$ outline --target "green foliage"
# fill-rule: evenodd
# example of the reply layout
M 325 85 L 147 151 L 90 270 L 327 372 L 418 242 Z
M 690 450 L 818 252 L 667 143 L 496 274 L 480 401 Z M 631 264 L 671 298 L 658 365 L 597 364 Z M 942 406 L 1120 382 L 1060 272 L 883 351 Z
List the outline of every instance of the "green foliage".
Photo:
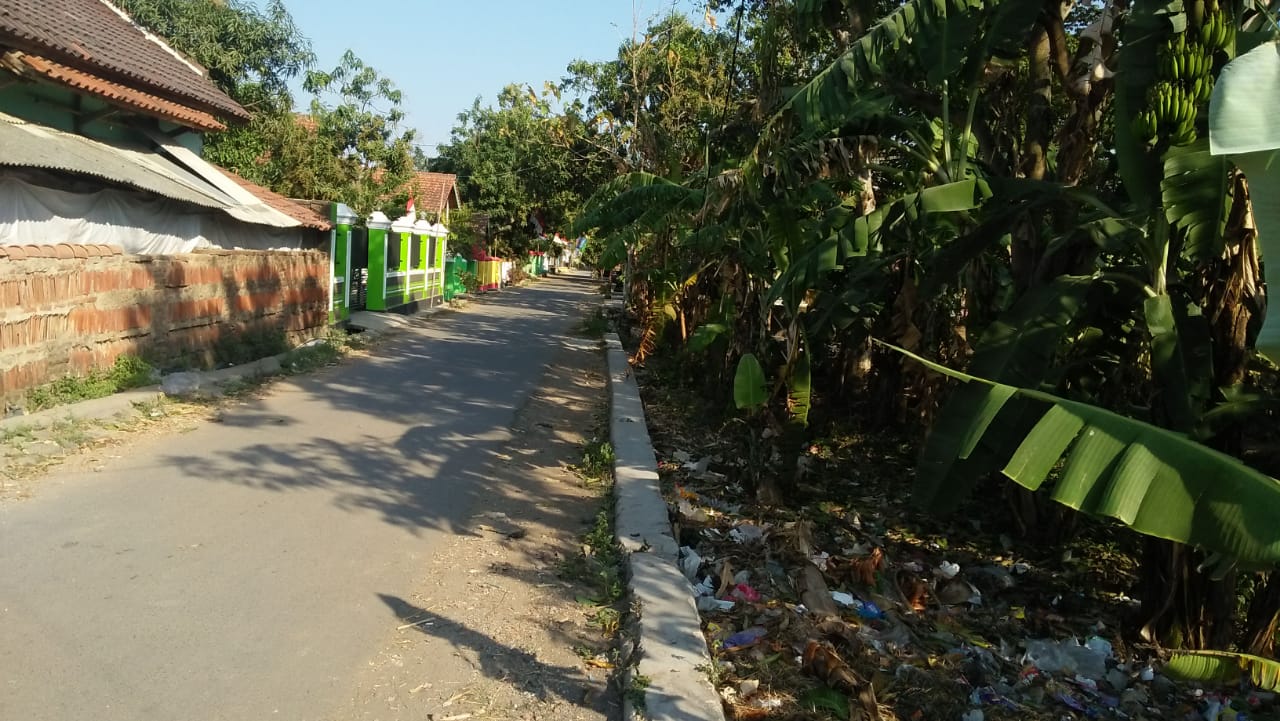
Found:
M 431 170 L 458 174 L 462 203 L 472 211 L 487 214 L 490 237 L 495 243 L 494 254 L 522 256 L 533 247 L 536 234 L 528 218 L 538 212 L 548 225 L 545 233 L 564 232 L 592 186 L 602 178 L 603 166 L 596 160 L 582 134 L 588 131 L 580 119 L 571 113 L 557 112 L 557 101 L 550 89 L 541 96 L 513 84 L 500 92 L 496 107 L 484 107 L 478 98 L 472 108 L 460 114 L 450 142 L 439 148 L 439 156 L 431 162 Z
M 345 338 L 337 335 L 330 335 L 321 338 L 314 342 L 300 346 L 289 351 L 281 362 L 281 366 L 288 374 L 297 375 L 309 373 L 324 367 L 336 365 L 345 354 L 346 350 Z
M 764 371 L 759 361 L 754 354 L 747 353 L 740 358 L 735 375 L 733 388 L 735 404 L 739 409 L 757 409 L 763 407 L 768 401 L 768 396 Z
M 1248 678 L 1253 685 L 1264 691 L 1280 691 L 1280 661 L 1247 654 L 1211 651 L 1176 652 L 1164 667 L 1164 671 L 1173 678 L 1209 686 L 1238 686 L 1242 678 Z
M 413 131 L 400 129 L 402 95 L 390 80 L 347 51 L 333 70 L 317 71 L 310 43 L 300 32 L 281 0 L 270 0 L 263 8 L 241 0 L 214 3 L 207 0 L 126 0 L 120 4 L 142 26 L 165 38 L 176 48 L 209 69 L 212 80 L 254 114 L 248 124 L 207 136 L 205 157 L 285 196 L 343 201 L 362 215 L 381 209 L 397 217 L 404 207 L 399 192 L 413 169 Z M 288 82 L 304 74 L 303 88 L 311 95 L 305 116 L 296 116 Z
M 75 402 L 103 397 L 127 390 L 153 384 L 157 378 L 157 371 L 142 359 L 131 356 L 120 356 L 110 369 L 96 369 L 83 376 L 67 376 L 28 391 L 26 395 L 27 411 L 32 412 Z
M 812 378 L 810 361 L 808 353 L 802 353 L 798 358 L 788 380 L 788 411 L 792 419 L 803 426 L 807 426 L 809 422 L 809 415 L 812 403 Z
M 614 451 L 609 441 L 594 436 L 583 447 L 581 460 L 576 467 L 577 473 L 590 485 L 606 484 L 612 480 L 613 476 Z
M 917 501 L 938 512 L 954 510 L 980 480 L 1002 469 L 1012 456 L 1020 439 L 1017 434 L 982 436 L 999 413 L 1001 422 L 1015 428 L 1035 420 L 1041 410 L 1028 400 L 992 390 L 982 383 L 966 383 L 955 389 L 935 421 L 917 467 L 914 494 Z M 1064 276 L 1025 295 L 1013 308 L 990 325 L 979 340 L 969 367 L 970 374 L 1011 385 L 1035 388 L 1043 383 L 1066 335 L 1083 310 L 1089 292 L 1096 282 L 1088 277 Z
M 291 110 L 288 82 L 316 60 L 309 40 L 302 35 L 282 1 L 274 0 L 259 4 L 237 0 L 214 2 L 207 0 L 119 0 L 117 4 L 139 24 L 155 33 L 208 70 L 210 78 L 222 89 L 254 113 Z
M 974 423 L 961 434 L 936 440 L 954 449 L 957 458 L 966 459 L 986 436 L 994 436 L 998 444 L 1008 443 L 1007 435 L 1020 440 L 1002 473 L 1032 492 L 1046 486 L 1053 500 L 1089 514 L 1112 518 L 1141 533 L 1200 547 L 1247 565 L 1263 567 L 1280 562 L 1280 483 L 1233 458 L 1176 433 L 1085 403 L 1071 401 L 1041 391 L 1002 384 L 956 371 L 895 347 L 898 352 L 932 370 L 983 389 L 973 408 Z M 1024 398 L 1040 405 L 1042 415 L 1030 425 L 999 422 L 1001 408 L 1012 398 Z M 936 499 L 920 498 L 926 504 Z M 944 495 L 951 489 L 938 489 Z

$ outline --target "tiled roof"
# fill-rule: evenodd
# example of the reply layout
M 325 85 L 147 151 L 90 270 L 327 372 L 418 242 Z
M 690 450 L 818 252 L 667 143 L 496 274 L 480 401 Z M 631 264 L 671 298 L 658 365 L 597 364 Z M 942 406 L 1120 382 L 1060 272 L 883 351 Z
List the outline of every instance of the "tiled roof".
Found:
M 219 167 L 218 169 L 243 188 L 261 200 L 270 207 L 296 220 L 307 228 L 318 230 L 328 230 L 332 227 L 327 217 L 312 208 L 287 198 L 252 182 L 227 169 Z
M 60 259 L 83 258 L 116 255 L 121 255 L 123 251 L 119 246 L 105 245 L 88 245 L 59 243 L 51 245 L 0 245 L 0 259 L 22 260 L 28 258 L 55 258 Z
M 0 5 L 0 45 L 45 57 L 52 61 L 83 70 L 111 81 L 191 105 L 200 110 L 226 118 L 248 119 L 248 112 L 216 87 L 199 67 L 184 59 L 160 40 L 140 28 L 105 0 L 4 0 Z
M 200 130 L 223 130 L 226 126 L 211 115 L 133 88 L 106 80 L 38 56 L 22 55 L 18 61 L 42 77 L 100 97 L 114 104 L 123 106 Z
M 409 184 L 413 192 L 416 210 L 430 212 L 441 212 L 446 209 L 458 207 L 455 195 L 456 181 L 456 175 L 450 174 L 418 171 L 409 179 Z

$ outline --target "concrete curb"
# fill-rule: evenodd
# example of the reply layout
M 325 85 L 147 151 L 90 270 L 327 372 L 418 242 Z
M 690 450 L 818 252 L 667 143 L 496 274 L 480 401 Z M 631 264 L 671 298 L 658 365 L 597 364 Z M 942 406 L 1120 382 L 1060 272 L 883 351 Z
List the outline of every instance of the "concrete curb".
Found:
M 701 632 L 693 588 L 678 568 L 678 547 L 669 519 L 667 505 L 661 494 L 655 454 L 651 444 L 639 391 L 618 335 L 609 332 L 605 337 L 611 398 L 610 435 L 615 457 L 615 532 L 618 542 L 628 552 L 629 588 L 637 616 L 636 659 L 628 669 L 624 689 L 643 689 L 643 707 L 636 703 L 633 693 L 624 694 L 624 721 L 641 716 L 656 721 L 725 721 L 719 696 L 706 675 L 712 661 Z

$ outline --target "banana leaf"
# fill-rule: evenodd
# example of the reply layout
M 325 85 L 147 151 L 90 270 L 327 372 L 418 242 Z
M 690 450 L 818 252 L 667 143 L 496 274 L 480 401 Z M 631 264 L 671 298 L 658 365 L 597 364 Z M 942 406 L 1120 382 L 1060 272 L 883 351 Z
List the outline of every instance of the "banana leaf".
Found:
M 1017 436 L 984 433 L 999 416 L 1001 425 L 1028 428 L 1044 414 L 1044 406 L 1024 399 L 1011 399 L 1010 393 L 981 384 L 966 384 L 956 389 L 943 407 L 929 435 L 919 462 L 913 494 L 920 503 L 936 512 L 953 511 L 981 478 L 1001 470 L 1017 448 Z M 1033 386 L 1041 384 L 1062 338 L 1085 306 L 1086 298 L 1095 281 L 1089 276 L 1061 276 L 1051 283 L 1029 292 L 985 331 L 978 342 L 969 369 L 976 374 L 1018 386 Z
M 1176 679 L 1208 685 L 1237 686 L 1242 676 L 1246 676 L 1258 688 L 1267 691 L 1280 691 L 1280 661 L 1252 655 L 1218 651 L 1191 651 L 1175 653 L 1165 667 L 1165 672 Z
M 742 356 L 736 369 L 733 388 L 735 404 L 739 409 L 752 409 L 764 406 L 768 400 L 765 375 L 762 366 L 754 354 L 748 353 Z
M 1280 256 L 1280 151 L 1280 125 L 1274 121 L 1280 114 L 1280 43 L 1267 42 L 1234 59 L 1223 68 L 1214 87 L 1209 108 L 1210 153 L 1229 157 L 1246 175 L 1249 186 L 1262 262 L 1274 267 Z M 1280 313 L 1268 312 L 1256 342 L 1257 349 L 1275 362 L 1280 362 Z
M 992 434 L 1001 443 L 1016 442 L 1018 447 L 1002 472 L 1011 480 L 1034 492 L 1053 479 L 1047 490 L 1053 500 L 1088 514 L 1115 519 L 1139 533 L 1191 545 L 1237 560 L 1243 567 L 1268 568 L 1280 561 L 1280 482 L 1185 436 L 1098 407 L 1035 390 L 1002 384 L 950 369 L 897 347 L 882 343 L 932 370 L 958 380 L 990 388 L 982 418 L 967 430 L 960 449 Z M 994 422 L 1001 407 L 1012 399 L 1027 399 L 1048 408 L 1032 427 Z

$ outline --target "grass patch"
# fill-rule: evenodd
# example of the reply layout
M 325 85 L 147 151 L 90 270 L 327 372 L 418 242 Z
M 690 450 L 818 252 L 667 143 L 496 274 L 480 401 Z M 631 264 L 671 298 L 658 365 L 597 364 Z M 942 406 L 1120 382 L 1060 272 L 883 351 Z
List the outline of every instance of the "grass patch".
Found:
M 591 338 L 601 338 L 610 330 L 610 324 L 608 319 L 600 308 L 595 308 L 582 321 L 579 327 L 579 334 Z
M 612 482 L 613 478 L 614 451 L 610 442 L 594 435 L 584 445 L 581 460 L 572 468 L 589 487 L 606 486 Z
M 27 409 L 32 412 L 80 401 L 104 397 L 123 391 L 156 383 L 156 372 L 152 366 L 139 358 L 130 356 L 120 356 L 110 369 L 95 370 L 84 376 L 68 376 L 30 390 L 26 395 Z
M 633 674 L 625 692 L 627 698 L 632 704 L 634 708 L 641 711 L 645 710 L 645 690 L 651 685 L 651 681 L 648 677 L 638 674 Z
M 315 342 L 295 348 L 287 353 L 281 364 L 282 369 L 287 373 L 293 375 L 309 373 L 328 366 L 336 365 L 347 352 L 346 340 L 335 334 L 329 334 Z

